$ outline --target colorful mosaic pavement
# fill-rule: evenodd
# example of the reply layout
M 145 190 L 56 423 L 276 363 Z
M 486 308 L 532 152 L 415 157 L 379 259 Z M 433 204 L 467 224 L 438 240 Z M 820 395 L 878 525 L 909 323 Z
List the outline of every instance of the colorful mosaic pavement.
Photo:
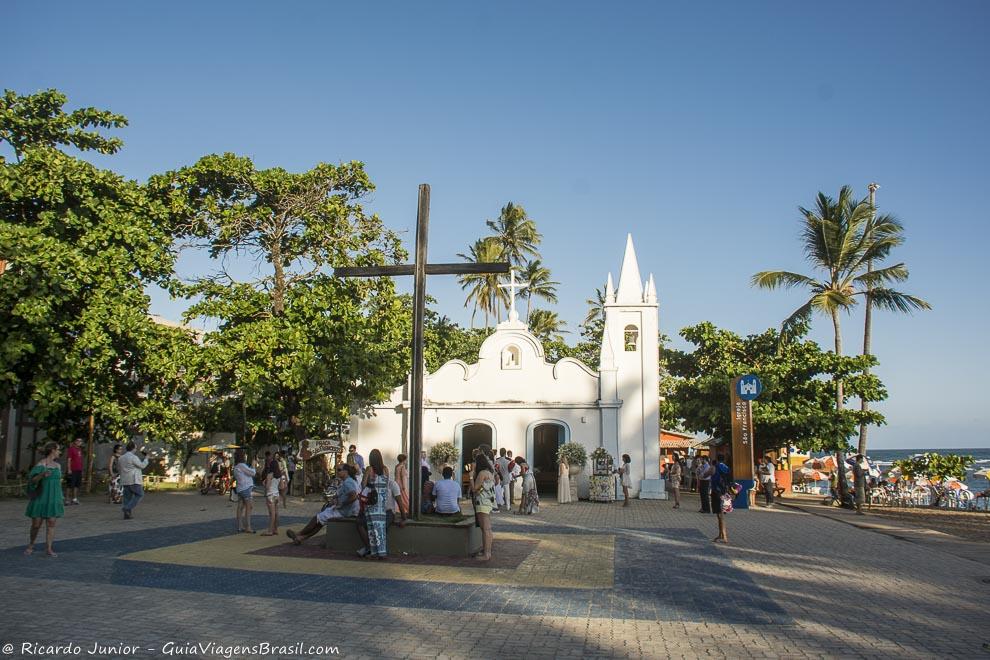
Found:
M 60 541 L 60 562 L 45 561 L 41 556 L 25 557 L 16 548 L 3 551 L 0 574 L 186 591 L 336 603 L 353 602 L 357 593 L 365 604 L 398 607 L 416 603 L 429 604 L 430 609 L 508 614 L 734 623 L 757 625 L 785 624 L 791 620 L 743 571 L 737 569 L 695 529 L 597 531 L 571 527 L 517 525 L 510 521 L 497 523 L 495 555 L 503 558 L 491 565 L 441 557 L 394 557 L 385 562 L 356 560 L 323 550 L 315 540 L 299 549 L 286 543 L 284 537 L 218 533 L 218 523 L 196 523 Z

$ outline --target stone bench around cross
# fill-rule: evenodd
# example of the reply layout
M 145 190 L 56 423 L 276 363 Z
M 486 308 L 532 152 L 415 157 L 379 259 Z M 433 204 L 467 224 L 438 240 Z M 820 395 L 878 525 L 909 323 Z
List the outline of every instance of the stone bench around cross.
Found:
M 387 545 L 390 556 L 405 553 L 412 555 L 426 555 L 460 557 L 468 557 L 482 551 L 482 536 L 481 529 L 475 525 L 474 516 L 468 515 L 461 521 L 452 523 L 430 520 L 417 521 L 408 520 L 405 526 L 401 528 L 393 524 L 387 528 Z M 356 527 L 356 518 L 330 520 L 326 525 L 325 539 L 323 545 L 326 549 L 336 552 L 354 553 L 363 546 Z

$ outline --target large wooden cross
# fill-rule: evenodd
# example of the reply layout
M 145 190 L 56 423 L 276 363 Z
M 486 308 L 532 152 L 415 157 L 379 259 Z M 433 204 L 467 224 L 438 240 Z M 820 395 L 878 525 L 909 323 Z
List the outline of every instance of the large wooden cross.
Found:
M 422 486 L 419 460 L 422 449 L 423 419 L 423 394 L 425 369 L 424 352 L 424 327 L 427 275 L 451 274 L 510 273 L 510 263 L 475 263 L 427 264 L 427 253 L 430 195 L 429 184 L 420 184 L 419 189 L 416 235 L 415 264 L 367 267 L 344 267 L 335 269 L 334 274 L 340 277 L 374 277 L 414 275 L 414 285 L 412 355 L 412 383 L 410 425 L 409 469 L 410 485 L 410 509 L 414 519 L 420 519 Z

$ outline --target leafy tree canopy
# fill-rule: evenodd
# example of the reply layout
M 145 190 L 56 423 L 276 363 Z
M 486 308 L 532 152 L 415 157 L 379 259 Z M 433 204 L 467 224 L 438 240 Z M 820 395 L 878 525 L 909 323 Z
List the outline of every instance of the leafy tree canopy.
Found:
M 327 272 L 331 267 L 396 263 L 404 256 L 397 235 L 385 228 L 378 216 L 365 213 L 359 201 L 374 188 L 361 163 L 319 164 L 309 171 L 294 174 L 280 168 L 257 169 L 249 158 L 226 154 L 206 156 L 194 165 L 153 179 L 152 186 L 177 214 L 176 232 L 205 248 L 217 265 L 217 273 L 187 284 L 174 283 L 173 290 L 196 300 L 186 313 L 187 318 L 204 317 L 217 320 L 218 329 L 207 334 L 205 375 L 210 375 L 211 396 L 239 398 L 249 429 L 291 430 L 296 439 L 346 419 L 354 406 L 382 400 L 408 369 L 409 312 L 397 296 L 391 279 L 338 279 Z M 257 277 L 240 277 L 226 267 L 235 257 Z
M 705 322 L 682 330 L 680 334 L 697 347 L 689 353 L 666 349 L 662 358 L 675 382 L 668 398 L 686 430 L 722 439 L 731 439 L 729 382 L 732 378 L 749 373 L 757 374 L 764 383 L 764 391 L 753 406 L 756 452 L 792 444 L 807 451 L 843 449 L 863 418 L 876 425 L 884 422 L 883 416 L 874 411 L 835 410 L 835 384 L 831 379 L 838 375 L 846 384 L 845 396 L 862 396 L 873 402 L 884 399 L 887 393 L 879 379 L 864 372 L 876 362 L 871 356 L 844 357 L 822 350 L 817 343 L 804 338 L 808 326 L 794 326 L 792 338 L 781 341 L 778 330 L 770 329 L 760 334 L 743 337 Z
M 162 330 L 149 319 L 145 284 L 166 281 L 173 264 L 167 208 L 147 194 L 145 187 L 56 149 L 61 145 L 112 153 L 120 147 L 118 138 L 106 138 L 86 128 L 123 126 L 127 122 L 118 115 L 90 108 L 65 113 L 65 95 L 52 91 L 24 97 L 7 90 L 0 105 L 0 139 L 18 155 L 13 163 L 0 158 L 0 258 L 9 263 L 0 278 L 0 404 L 35 402 L 34 415 L 48 427 L 51 434 L 79 432 L 82 419 L 94 412 L 98 426 L 116 437 L 125 437 L 134 425 L 144 391 L 155 378 L 148 366 L 160 342 Z

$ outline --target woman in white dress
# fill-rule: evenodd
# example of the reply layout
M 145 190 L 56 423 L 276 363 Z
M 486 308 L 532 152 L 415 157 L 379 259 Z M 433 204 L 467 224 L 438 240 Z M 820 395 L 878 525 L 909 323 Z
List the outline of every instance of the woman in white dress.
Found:
M 628 454 L 622 454 L 622 464 L 619 470 L 621 477 L 621 485 L 624 499 L 623 506 L 625 507 L 629 506 L 629 489 L 631 486 L 631 481 L 630 472 L 631 460 Z
M 559 504 L 570 503 L 571 499 L 569 479 L 569 465 L 565 458 L 561 458 L 559 464 L 558 490 L 557 497 Z

